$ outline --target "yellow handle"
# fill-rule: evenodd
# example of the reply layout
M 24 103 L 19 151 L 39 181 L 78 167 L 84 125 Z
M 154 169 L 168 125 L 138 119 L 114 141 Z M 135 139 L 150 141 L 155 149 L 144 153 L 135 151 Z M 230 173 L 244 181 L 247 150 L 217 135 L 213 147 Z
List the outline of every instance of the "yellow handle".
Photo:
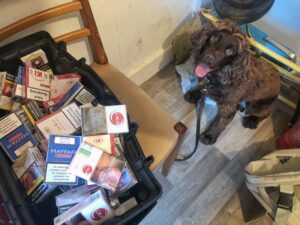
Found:
M 251 37 L 247 37 L 248 40 L 251 45 L 256 48 L 280 62 L 291 68 L 296 71 L 300 73 L 300 66 L 292 62 L 275 52 L 269 49 L 263 45 L 257 42 Z
M 205 9 L 200 9 L 200 12 L 202 15 L 203 16 L 209 20 L 213 22 L 217 22 L 219 20 L 211 14 L 211 10 Z
M 288 99 L 284 97 L 281 95 L 279 95 L 278 98 L 278 100 L 282 101 L 284 103 L 290 107 L 294 109 L 296 109 L 296 104 Z

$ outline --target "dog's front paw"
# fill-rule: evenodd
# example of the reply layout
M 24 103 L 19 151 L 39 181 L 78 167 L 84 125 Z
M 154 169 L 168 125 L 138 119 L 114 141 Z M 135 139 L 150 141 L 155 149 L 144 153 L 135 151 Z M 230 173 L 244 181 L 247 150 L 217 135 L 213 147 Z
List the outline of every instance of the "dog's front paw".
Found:
M 251 129 L 256 129 L 259 123 L 259 118 L 255 116 L 246 116 L 242 118 L 244 119 L 243 120 L 242 123 L 243 127 Z
M 215 143 L 217 139 L 217 136 L 214 135 L 209 132 L 204 132 L 200 134 L 200 139 L 201 143 L 202 143 L 206 145 L 211 145 Z

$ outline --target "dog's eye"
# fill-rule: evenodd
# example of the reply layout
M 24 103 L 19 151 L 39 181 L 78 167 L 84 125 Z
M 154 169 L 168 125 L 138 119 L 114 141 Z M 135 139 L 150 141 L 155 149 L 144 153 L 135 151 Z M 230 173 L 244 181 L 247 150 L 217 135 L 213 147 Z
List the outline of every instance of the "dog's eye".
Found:
M 222 40 L 223 36 L 220 34 L 216 34 L 212 36 L 211 41 L 214 43 L 220 42 Z
M 228 57 L 229 56 L 233 55 L 234 52 L 232 48 L 227 48 L 225 49 L 225 53 Z

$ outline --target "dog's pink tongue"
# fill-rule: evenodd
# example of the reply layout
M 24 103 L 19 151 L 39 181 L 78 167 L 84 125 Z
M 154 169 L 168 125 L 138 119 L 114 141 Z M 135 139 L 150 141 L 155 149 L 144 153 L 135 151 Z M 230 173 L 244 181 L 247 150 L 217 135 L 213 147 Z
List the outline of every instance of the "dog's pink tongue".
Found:
M 202 78 L 207 75 L 207 73 L 211 72 L 213 69 L 212 69 L 207 66 L 202 64 L 198 64 L 196 68 L 195 69 L 195 73 L 198 77 Z

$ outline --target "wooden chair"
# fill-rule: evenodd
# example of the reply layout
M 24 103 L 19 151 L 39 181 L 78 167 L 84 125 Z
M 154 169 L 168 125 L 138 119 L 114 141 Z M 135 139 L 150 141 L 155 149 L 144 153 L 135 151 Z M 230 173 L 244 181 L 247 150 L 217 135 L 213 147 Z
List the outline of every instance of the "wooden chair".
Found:
M 151 166 L 152 171 L 156 170 L 163 163 L 163 175 L 167 175 L 171 168 L 175 158 L 177 157 L 180 145 L 187 128 L 183 123 L 177 121 L 142 90 L 122 73 L 109 63 L 94 19 L 90 5 L 88 0 L 80 0 L 64 4 L 33 14 L 1 29 L 0 32 L 0 41 L 5 39 L 16 33 L 29 27 L 55 17 L 76 11 L 80 11 L 81 18 L 85 27 L 62 35 L 55 38 L 56 42 L 65 41 L 66 43 L 75 41 L 82 38 L 87 37 L 91 48 L 94 62 L 90 65 L 97 73 L 102 78 L 115 94 L 121 102 L 127 105 L 128 111 L 131 119 L 139 124 L 139 128 L 137 133 L 137 137 L 142 148 L 146 156 L 153 155 L 155 160 Z

